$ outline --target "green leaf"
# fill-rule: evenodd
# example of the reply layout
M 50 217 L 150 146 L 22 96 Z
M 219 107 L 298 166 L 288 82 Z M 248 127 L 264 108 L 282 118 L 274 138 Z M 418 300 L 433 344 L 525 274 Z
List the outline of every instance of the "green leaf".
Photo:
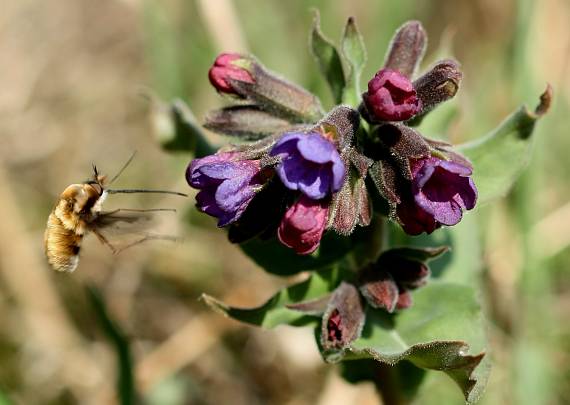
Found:
M 377 258 L 382 236 L 378 222 L 383 221 L 378 217 L 374 217 L 371 225 L 364 227 L 357 227 L 350 238 L 331 231 L 326 232 L 321 240 L 319 248 L 313 253 L 309 255 L 298 255 L 294 250 L 283 245 L 275 238 L 264 240 L 256 238 L 241 244 L 240 248 L 257 264 L 267 272 L 282 276 L 288 276 L 308 270 L 317 270 L 329 266 L 334 263 L 344 259 L 349 262 L 353 269 L 360 267 L 365 263 Z
M 470 143 L 458 146 L 458 150 L 470 159 L 474 166 L 473 179 L 477 187 L 479 195 L 478 200 L 479 205 L 502 196 L 507 193 L 529 161 L 533 138 L 532 134 L 537 120 L 548 110 L 551 100 L 551 91 L 549 86 L 547 90 L 541 97 L 541 102 L 533 113 L 525 105 L 513 113 L 494 130 L 483 138 Z
M 350 238 L 340 236 L 332 232 L 328 232 L 323 237 L 319 248 L 312 255 L 298 255 L 294 250 L 283 245 L 274 238 L 267 240 L 254 239 L 240 245 L 241 249 L 257 264 L 266 271 L 273 274 L 284 276 L 291 275 L 308 270 L 314 270 L 325 267 L 342 258 L 354 247 Z
M 470 287 L 456 284 L 440 282 L 433 282 L 413 294 L 414 306 L 395 315 L 390 315 L 384 311 L 368 308 L 366 323 L 361 337 L 342 353 L 336 353 L 325 359 L 329 361 L 369 358 L 393 365 L 403 360 L 409 361 L 419 368 L 444 371 L 458 384 L 468 403 L 474 403 L 482 393 L 488 377 L 489 365 L 485 356 L 486 342 L 480 308 L 475 297 L 474 290 Z
M 313 273 L 307 280 L 284 289 L 277 293 L 264 304 L 255 308 L 237 308 L 228 306 L 213 297 L 203 294 L 201 298 L 208 306 L 224 315 L 239 321 L 267 328 L 273 328 L 281 324 L 302 325 L 313 322 L 320 319 L 288 306 L 318 299 L 325 296 L 334 290 L 348 274 L 338 266 L 333 269 L 329 268 Z
M 343 102 L 357 108 L 360 101 L 361 94 L 360 85 L 360 77 L 367 58 L 365 46 L 363 39 L 356 25 L 354 17 L 350 17 L 345 27 L 341 41 L 341 46 L 342 54 L 349 63 L 350 69 L 347 75 L 346 84 L 343 95 Z
M 99 291 L 93 287 L 88 287 L 87 290 L 88 297 L 93 307 L 99 323 L 102 329 L 114 346 L 117 354 L 118 371 L 117 387 L 118 395 L 121 405 L 129 405 L 138 403 L 135 388 L 133 370 L 133 364 L 131 356 L 129 342 L 125 335 L 117 324 L 110 317 L 108 313 L 104 302 Z
M 178 151 L 191 152 L 197 157 L 203 157 L 215 153 L 215 148 L 208 141 L 205 135 L 189 107 L 181 100 L 177 99 L 172 104 L 168 105 L 158 100 L 153 100 L 154 106 L 153 119 L 156 135 L 163 148 L 168 151 Z
M 325 77 L 331 89 L 336 104 L 341 103 L 345 86 L 345 76 L 344 71 L 339 53 L 333 43 L 323 35 L 320 26 L 320 16 L 317 10 L 315 10 L 314 20 L 310 38 L 310 48 L 312 53 L 316 59 L 322 73 Z

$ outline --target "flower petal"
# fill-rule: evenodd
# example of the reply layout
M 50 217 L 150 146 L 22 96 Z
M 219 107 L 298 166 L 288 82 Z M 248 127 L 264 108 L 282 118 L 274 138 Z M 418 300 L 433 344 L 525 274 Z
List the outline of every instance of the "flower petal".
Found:
M 297 147 L 302 157 L 311 162 L 323 164 L 326 163 L 331 162 L 334 154 L 338 155 L 335 146 L 329 141 L 320 135 L 315 133 L 311 133 L 299 139 Z
M 462 219 L 462 207 L 454 199 L 448 200 L 434 201 L 432 196 L 427 197 L 422 191 L 414 196 L 415 201 L 419 207 L 432 216 L 438 222 L 444 225 L 448 225 L 449 226 L 457 224 Z
M 299 140 L 304 134 L 298 133 L 286 133 L 279 139 L 270 152 L 270 156 L 275 156 L 281 154 L 292 154 L 297 153 L 297 144 Z
M 313 184 L 317 179 L 319 166 L 316 164 L 305 160 L 297 153 L 285 158 L 276 168 L 279 177 L 286 187 L 292 190 L 298 190 L 301 182 L 306 185 Z
M 234 211 L 237 209 L 247 201 L 248 202 L 252 199 L 255 194 L 254 190 L 249 184 L 251 177 L 246 175 L 226 180 L 220 184 L 216 191 L 215 196 L 216 203 L 222 210 L 227 212 Z

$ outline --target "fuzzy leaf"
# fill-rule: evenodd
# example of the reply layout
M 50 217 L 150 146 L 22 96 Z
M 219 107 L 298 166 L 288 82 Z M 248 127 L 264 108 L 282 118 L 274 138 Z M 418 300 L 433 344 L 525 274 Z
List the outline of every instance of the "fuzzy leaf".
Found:
M 333 43 L 327 38 L 323 34 L 320 27 L 320 16 L 317 10 L 315 12 L 313 26 L 311 31 L 310 40 L 310 49 L 316 59 L 322 73 L 325 77 L 330 87 L 336 104 L 342 103 L 342 97 L 345 86 L 345 75 L 341 59 L 339 53 Z
M 209 143 L 191 111 L 187 105 L 181 100 L 175 100 L 171 105 L 167 105 L 159 101 L 155 101 L 155 105 L 153 115 L 157 137 L 163 148 L 169 151 L 177 151 L 192 152 L 197 158 L 206 156 L 215 152 L 215 148 Z
M 494 130 L 483 138 L 457 147 L 458 151 L 470 159 L 474 166 L 473 178 L 479 192 L 478 205 L 505 195 L 517 179 L 529 161 L 533 139 L 532 134 L 537 121 L 548 109 L 551 102 L 552 94 L 550 85 L 541 97 L 541 101 L 533 113 L 525 105 L 513 113 Z
M 369 308 L 366 315 L 366 322 L 361 338 L 352 343 L 349 348 L 330 357 L 325 352 L 326 360 L 331 361 L 370 358 L 389 364 L 396 364 L 404 359 L 421 368 L 444 371 L 458 384 L 468 403 L 474 403 L 480 396 L 485 386 L 489 371 L 489 367 L 485 357 L 486 342 L 480 308 L 475 298 L 474 291 L 471 287 L 449 283 L 434 282 L 413 294 L 414 304 L 412 309 L 391 316 L 384 311 Z
M 307 280 L 279 291 L 265 303 L 259 307 L 244 309 L 229 306 L 210 296 L 203 294 L 201 298 L 208 306 L 224 315 L 239 321 L 267 328 L 273 328 L 281 324 L 298 325 L 304 325 L 311 322 L 319 323 L 319 314 L 311 315 L 311 311 L 305 311 L 298 304 L 317 300 L 331 293 L 341 282 L 346 275 L 343 270 L 336 268 L 332 269 L 328 268 L 318 272 L 314 272 Z
M 353 106 L 358 106 L 361 95 L 360 84 L 360 77 L 367 58 L 365 46 L 363 39 L 357 27 L 354 17 L 350 17 L 345 27 L 341 41 L 341 46 L 342 54 L 348 62 L 350 67 L 346 80 L 347 81 L 343 96 L 343 102 Z

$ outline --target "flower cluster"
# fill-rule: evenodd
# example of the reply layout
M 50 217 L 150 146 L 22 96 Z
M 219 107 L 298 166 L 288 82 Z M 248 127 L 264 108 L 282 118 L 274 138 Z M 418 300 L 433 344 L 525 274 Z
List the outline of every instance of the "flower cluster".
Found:
M 220 54 L 209 71 L 210 81 L 219 93 L 228 95 L 239 103 L 211 113 L 206 119 L 206 127 L 222 134 L 239 137 L 246 142 L 226 148 L 213 155 L 194 159 L 188 167 L 186 177 L 189 185 L 201 191 L 196 195 L 197 208 L 218 219 L 218 226 L 230 226 L 230 241 L 241 242 L 253 237 L 276 238 L 284 245 L 302 255 L 314 253 L 327 229 L 349 236 L 357 226 L 368 226 L 374 211 L 369 193 L 370 184 L 388 204 L 390 217 L 400 223 L 405 232 L 414 235 L 431 232 L 443 225 L 457 225 L 465 211 L 474 208 L 477 198 L 477 191 L 472 179 L 472 165 L 448 144 L 427 139 L 413 128 L 432 108 L 456 95 L 462 76 L 456 61 L 442 60 L 424 74 L 413 79 L 425 51 L 427 39 L 420 22 L 409 22 L 401 27 L 394 37 L 384 65 L 369 82 L 358 109 L 340 104 L 325 114 L 318 98 L 300 87 L 282 79 L 268 70 L 252 57 L 238 54 Z M 370 305 L 381 306 L 389 311 L 409 306 L 409 283 L 387 269 L 373 276 L 374 281 L 361 290 L 364 296 L 378 298 Z M 369 124 L 364 129 L 360 124 L 362 119 Z M 376 297 L 379 288 L 385 292 Z M 336 318 L 331 316 L 332 325 Z

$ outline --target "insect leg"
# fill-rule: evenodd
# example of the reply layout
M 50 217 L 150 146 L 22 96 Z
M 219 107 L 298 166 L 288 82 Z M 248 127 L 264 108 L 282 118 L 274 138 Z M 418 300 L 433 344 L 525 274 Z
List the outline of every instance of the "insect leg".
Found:
M 113 254 L 117 254 L 118 252 L 118 250 L 106 239 L 104 235 L 103 235 L 96 229 L 92 229 L 92 231 L 96 236 L 101 243 L 106 246 L 111 250 Z
M 125 250 L 150 240 L 162 240 L 175 242 L 181 240 L 175 236 L 167 235 L 148 234 L 143 237 L 115 251 L 114 253 L 117 254 Z

